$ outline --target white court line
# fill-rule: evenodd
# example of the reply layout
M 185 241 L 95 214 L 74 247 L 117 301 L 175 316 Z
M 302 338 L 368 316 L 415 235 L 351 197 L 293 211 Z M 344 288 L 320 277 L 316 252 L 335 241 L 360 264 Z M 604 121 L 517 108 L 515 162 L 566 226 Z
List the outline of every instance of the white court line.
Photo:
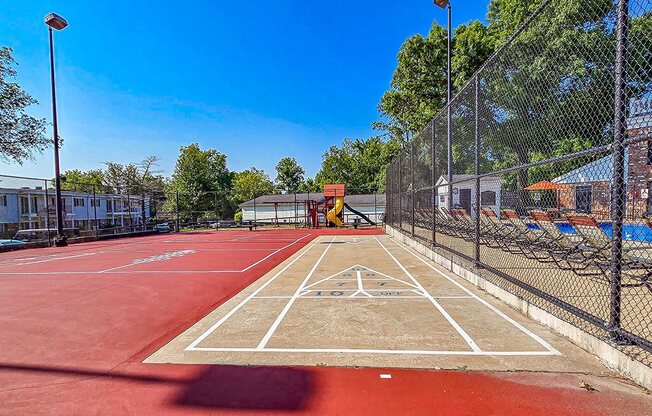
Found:
M 308 281 L 312 276 L 327 253 L 332 246 L 332 244 L 336 237 L 334 236 L 331 240 L 326 248 L 295 292 L 292 297 L 286 305 L 260 342 L 257 348 L 259 349 L 263 349 L 293 304 L 299 296 L 302 290 Z
M 295 244 L 301 240 L 309 236 L 311 234 L 307 234 L 291 243 L 284 246 L 274 251 L 261 259 L 241 270 L 236 271 L 227 270 L 219 272 L 245 272 L 266 260 L 272 256 L 285 249 Z M 124 265 L 114 267 L 96 272 L 102 274 L 111 272 L 128 267 L 137 265 L 146 264 L 137 262 L 135 263 L 131 263 Z
M 299 348 L 295 349 L 289 348 L 266 348 L 262 349 L 254 348 L 224 348 L 202 347 L 197 347 L 192 349 L 193 351 L 216 352 L 227 352 L 280 353 L 328 353 L 351 354 L 391 354 L 414 355 L 425 355 L 480 356 L 542 356 L 557 355 L 550 351 L 455 351 L 433 350 L 387 350 L 365 349 L 313 349 Z
M 411 287 L 418 289 L 415 285 L 409 283 L 397 278 L 383 273 L 360 264 L 356 264 L 346 269 L 340 271 L 305 287 L 307 289 L 314 286 L 324 282 L 330 279 L 337 281 L 357 280 L 357 278 L 353 279 L 348 279 L 344 278 L 332 279 L 335 277 L 354 268 L 358 267 L 366 269 L 366 271 L 373 272 L 379 275 L 383 276 L 388 279 L 394 280 Z M 385 280 L 380 278 L 365 278 L 362 280 L 370 280 L 374 281 L 381 280 Z
M 307 234 L 297 239 L 291 243 L 282 247 L 278 249 L 251 265 L 242 270 L 242 272 L 244 272 L 248 270 L 267 259 L 279 252 L 295 244 L 305 238 L 310 236 L 310 234 Z
M 235 239 L 227 240 L 232 242 L 234 241 L 237 241 L 254 237 L 255 236 L 257 236 L 257 234 L 250 234 L 252 235 L 247 235 L 237 238 L 233 238 Z
M 480 348 L 466 332 L 426 290 L 398 260 L 374 235 L 374 238 L 401 269 L 418 287 L 431 302 L 435 307 L 464 339 L 474 352 L 481 352 Z
M 361 276 L 361 272 L 360 271 L 356 271 L 358 287 L 358 288 L 359 289 L 349 296 L 351 298 L 355 298 L 357 294 L 361 293 L 365 295 L 369 298 L 373 297 L 373 296 L 366 292 L 364 288 Z
M 186 346 L 185 351 L 190 351 L 197 350 L 196 346 L 218 328 L 236 312 L 243 306 L 257 295 L 261 291 L 270 284 L 290 267 L 318 243 L 322 239 L 321 236 L 316 239 L 307 247 L 298 256 L 276 273 L 276 274 L 247 297 L 218 321 L 196 339 L 187 347 Z
M 532 338 L 554 355 L 562 355 L 561 353 L 540 337 L 492 305 L 469 290 L 449 276 L 442 272 L 422 258 L 394 240 L 393 238 L 392 240 L 395 244 L 406 251 L 443 277 L 461 289 L 475 299 L 487 307 L 520 330 Z
M 145 274 L 150 273 L 154 274 L 158 273 L 179 274 L 223 273 L 241 273 L 241 270 L 137 270 L 133 271 L 111 271 L 107 272 L 89 271 L 65 271 L 43 272 L 0 272 L 0 276 L 23 275 L 33 275 L 37 276 L 46 275 L 91 275 L 100 274 L 104 275 L 119 274 Z
M 35 261 L 26 262 L 9 264 L 4 264 L 0 265 L 0 267 L 7 267 L 27 265 L 43 263 L 52 261 L 63 260 L 88 256 L 108 253 L 108 251 L 99 251 L 97 252 L 85 253 L 67 256 L 64 256 L 52 258 L 42 259 Z

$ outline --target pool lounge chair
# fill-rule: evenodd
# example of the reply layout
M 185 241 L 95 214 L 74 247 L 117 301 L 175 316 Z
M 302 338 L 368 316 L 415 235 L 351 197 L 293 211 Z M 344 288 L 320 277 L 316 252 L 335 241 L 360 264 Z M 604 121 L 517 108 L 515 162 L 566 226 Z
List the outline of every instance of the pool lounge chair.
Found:
M 636 241 L 622 241 L 622 265 L 623 275 L 632 280 L 636 280 L 638 283 L 625 283 L 621 285 L 624 287 L 635 287 L 644 286 L 652 292 L 652 282 L 649 280 L 652 275 L 652 245 L 648 243 Z M 596 219 L 589 215 L 576 213 L 566 215 L 567 219 L 579 235 L 585 239 L 588 245 L 592 246 L 598 254 L 595 259 L 601 269 L 605 271 L 605 276 L 611 268 L 611 249 L 612 239 L 600 226 Z
M 555 262 L 551 254 L 547 249 L 551 241 L 547 234 L 540 230 L 536 230 L 529 227 L 527 223 L 521 218 L 515 210 L 511 209 L 502 209 L 503 216 L 514 228 L 519 237 L 514 241 L 521 246 L 524 255 L 528 258 L 542 262 Z
M 461 237 L 468 236 L 471 231 L 467 223 L 462 220 L 455 215 L 454 210 L 449 210 L 445 207 L 440 207 L 439 210 L 444 222 L 443 224 L 443 232 L 454 237 Z
M 579 235 L 572 235 L 563 233 L 557 226 L 554 220 L 549 213 L 539 210 L 531 210 L 529 213 L 533 220 L 540 229 L 549 239 L 546 248 L 559 268 L 563 270 L 569 270 L 581 276 L 596 276 L 603 275 L 603 271 L 595 266 L 593 260 L 597 255 L 595 250 L 585 242 L 584 238 Z
M 485 225 L 487 229 L 493 235 L 495 244 L 504 251 L 514 254 L 522 254 L 524 255 L 529 252 L 529 249 L 524 249 L 523 246 L 527 241 L 516 228 L 503 222 L 493 210 L 492 208 L 486 207 L 480 209 L 481 215 L 481 220 Z

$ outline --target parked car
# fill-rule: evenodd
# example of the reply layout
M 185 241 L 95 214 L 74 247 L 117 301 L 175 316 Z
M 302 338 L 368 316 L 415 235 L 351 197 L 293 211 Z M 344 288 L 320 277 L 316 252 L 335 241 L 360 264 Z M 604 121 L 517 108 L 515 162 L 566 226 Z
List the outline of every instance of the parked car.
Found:
M 20 230 L 15 234 L 14 240 L 19 240 L 23 242 L 31 242 L 48 241 L 49 239 L 53 239 L 57 236 L 57 232 L 56 228 L 52 229 L 28 229 Z M 80 233 L 78 228 L 64 228 L 63 231 L 64 235 L 69 238 L 79 237 Z
M 215 222 L 210 225 L 213 228 L 222 228 L 237 227 L 238 224 L 235 221 L 231 220 L 221 220 L 216 222 Z
M 154 230 L 160 232 L 171 232 L 172 230 L 169 224 L 170 223 L 159 223 L 161 224 L 157 224 L 154 226 Z
M 26 244 L 22 241 L 12 239 L 0 239 L 0 246 L 17 245 Z

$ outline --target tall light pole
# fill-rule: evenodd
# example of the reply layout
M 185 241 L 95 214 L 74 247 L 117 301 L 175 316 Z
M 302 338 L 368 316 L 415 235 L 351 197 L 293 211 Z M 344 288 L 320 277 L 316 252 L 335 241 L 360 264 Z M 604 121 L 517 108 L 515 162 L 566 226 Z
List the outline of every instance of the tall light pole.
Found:
M 45 22 L 49 28 L 50 63 L 51 69 L 51 85 L 52 99 L 53 121 L 53 135 L 55 171 L 56 214 L 57 218 L 57 237 L 54 244 L 58 246 L 63 246 L 68 245 L 63 231 L 64 227 L 64 216 L 61 192 L 60 179 L 59 143 L 56 100 L 55 77 L 54 51 L 53 38 L 53 29 L 57 30 L 61 30 L 68 26 L 67 21 L 62 17 L 54 13 L 50 13 L 45 18 Z
M 453 195 L 452 186 L 453 171 L 452 152 L 452 117 L 451 110 L 452 90 L 451 59 L 452 53 L 451 49 L 452 41 L 452 8 L 449 0 L 433 0 L 433 2 L 436 6 L 447 9 L 447 94 L 447 149 L 448 189 L 448 209 L 452 208 L 453 205 L 452 200 Z

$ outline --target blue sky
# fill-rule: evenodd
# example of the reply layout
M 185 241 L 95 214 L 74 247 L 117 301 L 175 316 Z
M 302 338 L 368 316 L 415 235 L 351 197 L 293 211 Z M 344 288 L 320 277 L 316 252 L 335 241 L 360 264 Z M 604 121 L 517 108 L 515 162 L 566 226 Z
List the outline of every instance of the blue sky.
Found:
M 263 168 L 274 178 L 274 166 L 283 155 L 295 157 L 311 177 L 318 171 L 324 150 L 346 138 L 367 137 L 372 134 L 370 123 L 378 118 L 376 104 L 389 84 L 396 62 L 396 53 L 405 38 L 415 33 L 426 33 L 434 19 L 445 25 L 446 13 L 427 0 L 337 0 L 322 2 L 291 0 L 209 1 L 205 0 L 141 2 L 118 0 L 109 2 L 0 0 L 0 45 L 12 47 L 18 63 L 18 82 L 41 103 L 30 110 L 32 114 L 51 120 L 47 31 L 42 18 L 53 10 L 66 18 L 71 26 L 55 35 L 60 134 L 65 141 L 61 154 L 63 170 L 98 168 L 103 161 L 136 162 L 151 154 L 161 157 L 160 167 L 166 175 L 172 172 L 179 147 L 194 142 L 227 154 L 229 169 L 240 170 L 252 166 Z M 22 165 L 0 163 L 0 173 L 52 178 L 53 167 L 51 150 Z M 453 25 L 485 17 L 487 1 L 455 1 Z

